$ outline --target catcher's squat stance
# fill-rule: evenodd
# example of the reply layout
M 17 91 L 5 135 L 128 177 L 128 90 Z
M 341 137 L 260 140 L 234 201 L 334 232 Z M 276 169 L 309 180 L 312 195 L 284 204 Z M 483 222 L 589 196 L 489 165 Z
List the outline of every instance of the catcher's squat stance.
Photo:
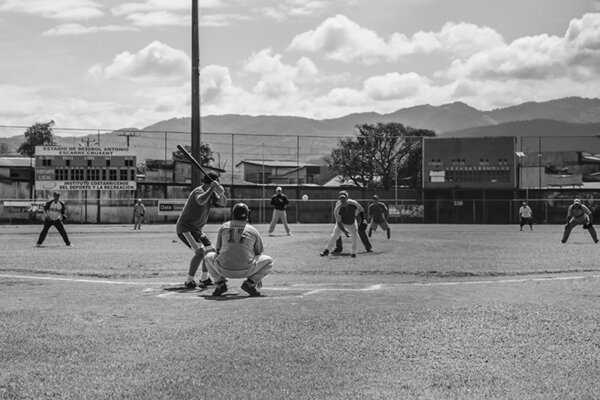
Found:
M 598 243 L 597 234 L 592 224 L 592 214 L 588 207 L 582 204 L 579 199 L 575 199 L 572 205 L 569 206 L 567 214 L 567 222 L 564 228 L 563 237 L 561 241 L 562 243 L 566 243 L 573 228 L 579 224 L 583 224 L 583 228 L 587 229 L 594 242 Z
M 220 296 L 228 290 L 226 283 L 228 278 L 235 279 L 246 278 L 241 287 L 245 291 L 252 297 L 262 296 L 258 290 L 262 285 L 262 280 L 271 270 L 273 263 L 272 258 L 263 254 L 263 243 L 259 232 L 248 222 L 250 211 L 247 205 L 243 203 L 236 203 L 232 209 L 232 220 L 226 222 L 219 228 L 216 244 L 216 252 L 207 254 L 205 258 L 205 265 L 217 284 L 212 296 Z
M 207 223 L 211 205 L 225 206 L 227 200 L 223 188 L 218 181 L 219 179 L 216 173 L 211 172 L 204 177 L 203 184 L 197 187 L 190 193 L 177 222 L 176 227 L 176 232 L 181 241 L 194 251 L 194 255 L 190 262 L 188 276 L 185 283 L 186 288 L 195 288 L 196 284 L 194 280 L 194 277 L 207 251 L 212 250 L 212 246 L 208 238 L 202 231 L 203 226 Z M 205 266 L 203 266 L 199 285 L 204 287 L 212 283 L 208 276 L 208 272 Z

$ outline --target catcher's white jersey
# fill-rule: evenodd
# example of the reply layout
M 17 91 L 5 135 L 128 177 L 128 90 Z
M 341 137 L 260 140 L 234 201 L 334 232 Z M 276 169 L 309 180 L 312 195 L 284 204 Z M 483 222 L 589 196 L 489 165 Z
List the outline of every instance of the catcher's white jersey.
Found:
M 251 268 L 254 264 L 255 258 L 264 251 L 262 240 L 258 230 L 245 221 L 232 220 L 223 224 L 219 230 L 217 238 L 216 247 L 217 254 L 215 257 L 215 261 L 221 268 L 231 270 L 243 270 Z

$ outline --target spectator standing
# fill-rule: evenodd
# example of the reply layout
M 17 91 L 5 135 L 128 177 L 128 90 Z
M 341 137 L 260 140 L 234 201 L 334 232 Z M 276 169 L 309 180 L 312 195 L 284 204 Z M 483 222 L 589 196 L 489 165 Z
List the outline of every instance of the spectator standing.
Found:
M 134 206 L 133 213 L 134 226 L 133 230 L 137 230 L 135 229 L 141 230 L 141 225 L 145 215 L 145 207 L 143 204 L 141 199 L 137 199 L 137 200 Z

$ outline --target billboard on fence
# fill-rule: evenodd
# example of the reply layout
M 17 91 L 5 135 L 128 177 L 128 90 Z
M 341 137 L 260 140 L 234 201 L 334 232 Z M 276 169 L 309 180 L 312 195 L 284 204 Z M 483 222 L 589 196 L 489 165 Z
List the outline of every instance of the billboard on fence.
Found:
M 36 146 L 35 157 L 35 190 L 129 190 L 133 191 L 137 189 L 136 178 L 136 153 L 127 147 L 98 147 Z

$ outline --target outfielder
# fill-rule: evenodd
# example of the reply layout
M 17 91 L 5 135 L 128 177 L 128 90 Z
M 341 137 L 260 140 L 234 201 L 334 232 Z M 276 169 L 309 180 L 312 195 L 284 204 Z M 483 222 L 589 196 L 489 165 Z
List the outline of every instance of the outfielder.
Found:
M 564 229 L 563 237 L 560 243 L 566 243 L 573 228 L 579 224 L 583 224 L 583 228 L 587 229 L 595 244 L 598 243 L 597 234 L 592 223 L 592 214 L 588 207 L 582 204 L 579 199 L 575 199 L 572 205 L 569 206 L 567 214 L 567 222 Z
M 181 241 L 194 251 L 194 255 L 190 262 L 188 276 L 185 282 L 185 286 L 190 289 L 196 287 L 196 283 L 194 277 L 205 255 L 209 251 L 214 250 L 207 236 L 202 232 L 203 226 L 207 223 L 211 206 L 225 206 L 227 201 L 223 187 L 219 183 L 218 174 L 211 172 L 203 178 L 203 184 L 195 188 L 190 194 L 178 219 L 176 226 L 176 232 Z M 212 284 L 205 265 L 203 265 L 199 286 L 205 287 Z
M 241 287 L 245 291 L 252 297 L 262 296 L 258 290 L 262 285 L 262 280 L 271 270 L 273 263 L 272 257 L 262 254 L 264 249 L 261 237 L 257 229 L 248 222 L 250 211 L 247 205 L 243 203 L 236 203 L 232 209 L 232 220 L 226 222 L 219 228 L 216 244 L 216 251 L 205 255 L 205 265 L 217 284 L 212 296 L 220 296 L 228 290 L 227 283 L 227 278 L 235 279 L 246 278 Z
M 520 222 L 520 231 L 522 231 L 524 224 L 528 224 L 530 227 L 531 232 L 533 230 L 532 223 L 532 211 L 530 207 L 528 206 L 526 202 L 522 202 L 522 205 L 519 210 Z
M 370 221 L 368 236 L 371 238 L 372 232 L 376 230 L 378 226 L 383 230 L 387 231 L 387 238 L 390 239 L 391 234 L 391 230 L 387 222 L 387 218 L 389 218 L 389 212 L 387 206 L 383 203 L 379 202 L 379 195 L 373 195 L 373 203 L 370 204 L 368 208 L 368 214 Z
M 355 259 L 357 250 L 357 242 L 358 230 L 356 222 L 356 218 L 362 213 L 364 216 L 364 208 L 357 202 L 348 198 L 348 193 L 342 190 L 339 194 L 339 200 L 334 209 L 334 217 L 336 221 L 336 225 L 324 251 L 320 253 L 321 256 L 325 256 L 329 255 L 330 251 L 334 247 L 336 240 L 340 237 L 342 233 L 351 238 L 352 248 L 351 257 Z

